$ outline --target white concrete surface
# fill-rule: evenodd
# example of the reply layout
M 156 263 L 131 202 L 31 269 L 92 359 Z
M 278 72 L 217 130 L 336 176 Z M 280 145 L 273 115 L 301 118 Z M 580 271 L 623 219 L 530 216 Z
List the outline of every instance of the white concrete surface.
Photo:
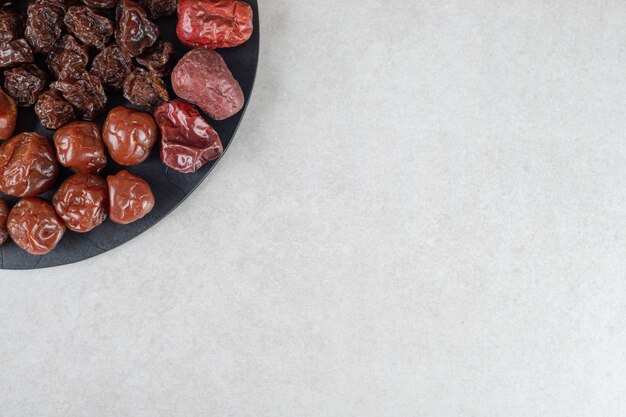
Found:
M 300 1 L 268 0 L 262 4 L 262 56 L 256 91 L 237 140 L 211 177 L 172 216 L 135 241 L 105 255 L 77 265 L 36 272 L 0 272 L 0 416 L 131 416 L 336 417 L 505 416 L 625 416 L 626 402 L 626 3 L 614 0 L 439 0 Z

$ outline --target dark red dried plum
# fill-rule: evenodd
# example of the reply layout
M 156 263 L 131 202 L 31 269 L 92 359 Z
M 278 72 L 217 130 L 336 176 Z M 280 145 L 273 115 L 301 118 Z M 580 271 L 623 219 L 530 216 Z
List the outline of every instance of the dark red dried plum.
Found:
M 63 71 L 73 71 L 79 69 L 85 70 L 89 60 L 88 50 L 86 46 L 80 44 L 73 36 L 68 34 L 63 36 L 55 45 L 47 60 L 48 67 L 57 79 L 63 77 Z
M 9 41 L 17 39 L 21 37 L 23 33 L 23 16 L 11 10 L 0 10 L 0 41 Z
M 151 19 L 156 19 L 162 17 L 171 15 L 176 12 L 177 4 L 177 0 L 139 0 L 139 3 L 145 8 L 149 15 Z
M 133 68 L 131 56 L 121 50 L 118 46 L 113 44 L 106 47 L 94 58 L 91 69 L 92 73 L 98 76 L 106 87 L 117 90 L 121 89 L 124 81 Z
M 156 75 L 162 77 L 166 75 L 171 71 L 174 55 L 174 48 L 171 42 L 159 39 L 153 46 L 149 48 L 140 56 L 136 58 L 137 63 L 145 67 Z
M 76 119 L 75 111 L 70 103 L 66 101 L 58 91 L 49 90 L 41 94 L 35 106 L 35 111 L 44 127 L 48 129 L 57 129 L 70 122 Z
M 35 104 L 41 93 L 45 90 L 48 80 L 46 73 L 33 64 L 23 64 L 21 66 L 4 71 L 4 86 L 6 91 L 16 102 L 18 106 L 31 106 Z
M 118 0 L 82 0 L 82 2 L 88 6 L 98 8 L 112 9 L 117 3 Z
M 70 75 L 66 75 L 63 79 L 56 81 L 51 84 L 51 89 L 60 91 L 65 99 L 77 109 L 81 117 L 86 120 L 92 120 L 98 116 L 103 110 L 107 102 L 107 97 L 101 82 L 97 76 L 85 71 L 73 71 Z
M 114 31 L 114 25 L 109 19 L 94 12 L 90 7 L 84 6 L 70 6 L 67 10 L 64 21 L 69 31 L 73 33 L 80 41 L 87 45 L 95 46 L 96 48 L 101 49 L 107 44 Z
M 34 59 L 33 53 L 31 48 L 25 39 L 17 39 L 19 40 L 5 41 L 0 41 L 0 68 L 6 68 L 22 63 L 32 63 Z
M 118 45 L 125 51 L 134 57 L 142 54 L 144 50 L 153 45 L 159 37 L 159 27 L 148 19 L 146 11 L 138 4 L 131 0 L 120 0 L 117 6 L 116 12 L 117 20 L 117 28 L 115 34 L 115 38 Z
M 123 94 L 125 98 L 143 110 L 148 111 L 153 111 L 155 107 L 169 100 L 169 94 L 166 86 L 162 79 L 151 73 L 143 69 L 137 68 L 125 80 L 123 88 Z
M 63 26 L 63 17 L 64 11 L 62 6 L 62 2 L 48 1 L 38 1 L 28 6 L 25 34 L 25 38 L 33 48 L 34 52 L 39 53 L 47 53 L 51 51 L 56 41 L 61 37 Z

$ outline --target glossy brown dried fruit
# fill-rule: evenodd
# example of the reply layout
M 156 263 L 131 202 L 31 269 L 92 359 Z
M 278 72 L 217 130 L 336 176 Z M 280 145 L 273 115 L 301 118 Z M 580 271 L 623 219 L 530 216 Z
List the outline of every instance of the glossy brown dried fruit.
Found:
M 155 121 L 150 114 L 120 106 L 111 110 L 108 115 L 103 126 L 102 137 L 105 144 L 112 159 L 120 165 L 129 166 L 138 164 L 146 160 L 158 138 L 158 129 Z
M 106 181 L 102 178 L 96 175 L 88 173 L 78 173 L 68 178 L 60 187 L 53 197 L 52 202 L 56 212 L 65 223 L 68 228 L 74 232 L 85 233 L 90 231 L 101 224 L 106 219 L 108 210 L 108 189 Z
M 92 120 L 102 113 L 107 103 L 107 97 L 99 77 L 86 71 L 76 70 L 67 75 L 62 79 L 51 83 L 51 89 L 60 91 L 65 99 L 76 108 L 82 118 L 86 120 Z
M 44 200 L 39 198 L 24 198 L 17 203 L 9 213 L 7 224 L 8 232 L 15 243 L 24 250 L 33 255 L 43 255 L 48 253 L 54 249 L 65 233 L 66 227 L 62 220 L 59 218 L 51 204 Z
M 235 0 L 179 0 L 178 9 L 178 21 L 176 31 L 178 37 L 182 43 L 190 47 L 201 47 L 210 49 L 232 47 L 245 43 L 250 37 L 253 31 L 253 12 L 251 6 L 243 1 Z
M 0 91 L 0 140 L 6 140 L 11 138 L 16 128 L 17 116 L 17 107 L 15 101 L 8 95 L 2 91 Z
M 223 153 L 223 148 L 218 134 L 200 115 L 194 106 L 182 100 L 177 99 L 159 106 L 154 112 L 154 116 L 161 131 L 161 159 L 169 167 L 180 172 L 187 173 L 195 172 L 209 161 L 216 159 Z
M 57 40 L 61 37 L 63 26 L 63 18 L 64 10 L 60 6 L 63 2 L 43 1 L 36 1 L 28 6 L 25 34 L 26 39 L 36 53 L 47 53 L 51 51 Z
M 145 67 L 157 76 L 162 77 L 168 74 L 171 70 L 175 51 L 172 43 L 161 39 L 159 39 L 153 46 L 148 49 L 140 56 L 136 58 L 137 63 Z
M 73 36 L 68 34 L 63 36 L 55 45 L 52 51 L 48 56 L 47 63 L 49 69 L 54 74 L 56 78 L 63 78 L 64 73 L 79 70 L 85 70 L 89 61 L 88 48 L 77 41 Z
M 82 0 L 82 2 L 88 6 L 97 8 L 101 8 L 110 9 L 116 6 L 118 0 Z
M 58 166 L 53 149 L 48 140 L 39 133 L 31 132 L 26 132 L 17 135 L 0 145 L 0 191 L 6 194 L 21 197 L 28 197 L 35 196 L 45 191 L 53 186 L 58 176 Z
M 109 215 L 111 220 L 116 223 L 123 224 L 129 224 L 142 218 L 146 215 L 153 209 L 155 201 L 152 191 L 148 183 L 140 177 L 123 170 L 116 175 L 107 177 L 107 181 L 109 192 Z
M 7 204 L 4 200 L 0 199 L 0 246 L 5 243 L 9 236 L 6 223 L 7 223 L 7 218 L 9 213 L 9 209 Z
M 73 33 L 80 41 L 87 45 L 95 46 L 96 48 L 101 49 L 107 44 L 114 31 L 114 27 L 113 22 L 107 18 L 96 13 L 89 7 L 85 6 L 70 6 L 67 10 L 64 21 L 69 31 Z
M 132 103 L 146 111 L 152 111 L 155 107 L 164 102 L 169 100 L 169 94 L 166 86 L 162 79 L 155 75 L 143 69 L 138 68 L 128 75 L 124 82 L 123 89 L 123 96 Z
M 38 99 L 40 94 L 45 90 L 48 80 L 46 73 L 33 64 L 23 64 L 21 66 L 4 71 L 5 80 L 4 85 L 6 91 L 10 96 L 14 98 L 18 106 L 31 106 L 35 104 Z
M 99 126 L 92 122 L 78 121 L 66 125 L 57 131 L 54 136 L 54 142 L 58 159 L 61 164 L 75 172 L 81 172 L 98 173 L 106 166 L 107 160 Z
M 35 106 L 35 111 L 41 123 L 45 128 L 54 130 L 76 119 L 75 111 L 69 102 L 66 101 L 58 91 L 48 90 L 41 94 Z
M 144 50 L 153 45 L 159 36 L 159 27 L 149 20 L 145 10 L 137 3 L 131 0 L 120 0 L 116 8 L 117 26 L 115 36 L 117 44 L 125 51 L 134 57 L 142 54 Z
M 177 4 L 177 0 L 139 0 L 139 3 L 145 8 L 149 15 L 151 19 L 156 19 L 162 17 L 171 15 L 176 12 Z
M 23 16 L 20 14 L 12 10 L 0 10 L 0 41 L 9 41 L 17 39 L 21 37 L 23 33 Z
M 22 63 L 32 63 L 34 59 L 34 56 L 31 48 L 25 39 L 18 39 L 16 40 L 0 42 L 0 68 L 6 68 Z
M 106 47 L 94 58 L 91 69 L 92 73 L 98 76 L 106 87 L 116 90 L 121 89 L 125 78 L 129 75 L 133 68 L 132 59 L 129 55 L 121 50 L 117 45 L 113 44 Z
M 184 55 L 173 70 L 171 78 L 173 91 L 180 97 L 198 106 L 214 120 L 223 120 L 235 114 L 241 110 L 245 101 L 243 93 L 239 84 L 235 79 L 221 56 L 216 51 L 201 49 L 195 49 Z

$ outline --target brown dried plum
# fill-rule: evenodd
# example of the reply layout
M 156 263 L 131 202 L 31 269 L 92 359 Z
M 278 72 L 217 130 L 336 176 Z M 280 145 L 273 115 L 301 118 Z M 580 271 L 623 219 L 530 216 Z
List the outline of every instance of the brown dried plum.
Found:
M 49 141 L 39 133 L 31 132 L 26 132 L 15 136 L 0 146 L 0 191 L 6 194 L 21 197 L 26 197 L 38 195 L 53 186 L 58 175 L 58 166 L 53 149 Z
M 57 129 L 76 119 L 75 111 L 70 103 L 66 101 L 58 91 L 48 90 L 41 94 L 35 106 L 35 111 L 42 125 L 48 129 Z
M 145 67 L 157 76 L 162 77 L 170 73 L 175 51 L 172 43 L 161 39 L 159 39 L 153 46 L 149 48 L 140 56 L 136 58 L 137 63 Z
M 123 94 L 125 98 L 145 111 L 152 111 L 155 107 L 164 102 L 169 100 L 169 94 L 166 86 L 162 79 L 151 73 L 143 69 L 136 69 L 125 79 L 123 87 Z
M 224 152 L 219 135 L 201 116 L 193 105 L 182 100 L 179 99 L 160 105 L 153 114 L 161 132 L 161 160 L 169 167 L 177 171 L 185 173 L 191 173 L 196 171 L 208 162 L 217 158 Z
M 21 37 L 23 33 L 23 16 L 11 10 L 0 10 L 0 41 L 9 41 L 17 39 Z
M 34 59 L 33 53 L 31 47 L 25 39 L 18 39 L 16 40 L 0 42 L 0 68 L 6 68 L 22 63 L 32 63 Z
M 97 75 L 105 86 L 115 90 L 121 89 L 124 81 L 133 68 L 131 57 L 120 49 L 117 45 L 113 44 L 106 47 L 94 58 L 91 69 L 93 74 Z
M 112 159 L 119 164 L 126 166 L 135 165 L 141 163 L 147 159 L 152 149 L 158 138 L 158 129 L 155 121 L 150 114 L 120 106 L 111 110 L 108 115 L 103 126 L 102 133 L 102 137 Z
M 48 56 L 47 63 L 48 67 L 57 79 L 63 77 L 63 71 L 73 71 L 76 69 L 80 69 L 85 70 L 89 60 L 88 50 L 86 46 L 82 45 L 71 35 L 67 34 L 62 37 L 55 45 L 52 51 Z
M 65 99 L 77 109 L 83 119 L 88 120 L 93 120 L 102 112 L 106 105 L 107 101 L 107 97 L 99 77 L 85 71 L 75 71 L 70 75 L 66 75 L 63 79 L 56 81 L 51 84 L 51 89 L 60 91 Z
M 7 204 L 4 200 L 0 199 L 0 246 L 5 243 L 9 236 L 6 223 L 7 223 L 7 218 L 9 213 L 9 209 Z
M 149 184 L 142 178 L 124 170 L 115 175 L 106 177 L 109 190 L 109 216 L 112 221 L 119 224 L 129 224 L 142 218 L 150 212 L 154 208 L 155 199 Z
M 47 53 L 51 51 L 56 41 L 61 37 L 63 26 L 63 17 L 64 11 L 62 6 L 62 2 L 48 1 L 36 1 L 28 6 L 25 34 L 26 39 L 36 53 Z
M 118 0 L 82 0 L 82 2 L 88 6 L 96 8 L 101 8 L 110 9 L 114 7 L 117 3 Z
M 89 232 L 101 224 L 106 219 L 108 210 L 108 190 L 106 181 L 102 178 L 96 175 L 88 173 L 78 173 L 68 178 L 60 187 L 53 197 L 53 205 L 57 213 L 65 223 L 68 228 L 74 232 L 83 233 Z
M 216 120 L 223 120 L 239 112 L 243 107 L 245 99 L 239 84 L 235 79 L 221 56 L 215 51 L 203 49 L 195 49 L 184 55 L 173 70 L 171 78 L 173 90 L 178 96 L 196 105 L 212 118 Z
M 80 41 L 87 45 L 95 46 L 96 48 L 101 49 L 108 43 L 109 38 L 113 35 L 114 29 L 114 25 L 109 19 L 94 12 L 90 7 L 84 6 L 70 6 L 67 10 L 64 21 L 69 31 L 73 33 Z
M 162 17 L 171 15 L 176 12 L 177 4 L 177 0 L 139 0 L 139 3 L 145 8 L 149 15 L 151 19 L 156 19 Z
M 120 0 L 117 6 L 116 12 L 117 20 L 117 28 L 115 34 L 117 44 L 125 51 L 134 57 L 142 54 L 144 50 L 153 45 L 159 37 L 159 27 L 149 20 L 145 10 L 138 4 L 131 0 Z
M 33 64 L 23 64 L 21 66 L 4 71 L 4 86 L 7 93 L 14 98 L 18 106 L 31 106 L 35 104 L 40 94 L 45 90 L 48 80 L 46 73 Z
M 17 107 L 15 101 L 6 93 L 0 90 L 0 140 L 6 140 L 11 138 L 16 128 L 17 116 Z
M 106 166 L 107 162 L 104 145 L 101 136 L 100 128 L 96 123 L 83 121 L 77 121 L 64 126 L 57 131 L 54 136 L 54 143 L 58 159 L 61 164 L 75 172 L 81 172 L 98 173 Z
M 63 236 L 66 230 L 65 224 L 58 216 L 51 204 L 40 198 L 24 198 L 17 203 L 10 212 L 7 221 L 7 228 L 10 235 L 14 242 L 24 250 L 33 255 L 43 255 L 48 253 L 54 249 Z

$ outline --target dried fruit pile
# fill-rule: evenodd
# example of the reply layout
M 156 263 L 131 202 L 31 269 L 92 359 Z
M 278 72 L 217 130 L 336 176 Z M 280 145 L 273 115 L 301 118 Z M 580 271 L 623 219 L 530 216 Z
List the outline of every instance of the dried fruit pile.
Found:
M 145 161 L 156 144 L 160 142 L 161 158 L 165 165 L 182 173 L 192 173 L 221 155 L 223 150 L 219 135 L 197 110 L 196 106 L 212 119 L 221 121 L 238 113 L 244 105 L 243 92 L 221 56 L 214 49 L 240 46 L 249 39 L 253 30 L 252 7 L 240 0 L 34 0 L 24 15 L 11 1 L 3 2 L 0 11 L 0 66 L 4 80 L 0 96 L 0 193 L 21 198 L 11 209 L 0 197 L 0 246 L 10 237 L 23 249 L 34 255 L 46 254 L 55 248 L 67 229 L 83 234 L 99 226 L 108 217 L 118 224 L 127 224 L 145 217 L 154 208 L 155 198 L 147 181 L 125 170 L 104 178 L 98 176 L 110 159 L 123 166 L 137 165 Z M 177 38 L 192 49 L 174 64 L 174 44 L 162 38 L 154 19 L 178 13 Z M 15 132 L 19 108 L 33 106 L 42 126 L 54 131 L 53 142 L 37 132 Z M 109 98 L 121 94 L 130 104 L 111 109 L 102 127 L 93 121 L 105 111 Z M 49 202 L 37 196 L 56 187 L 61 166 L 75 173 L 62 183 Z M 178 98 L 171 99 L 163 78 L 171 74 L 172 89 Z

